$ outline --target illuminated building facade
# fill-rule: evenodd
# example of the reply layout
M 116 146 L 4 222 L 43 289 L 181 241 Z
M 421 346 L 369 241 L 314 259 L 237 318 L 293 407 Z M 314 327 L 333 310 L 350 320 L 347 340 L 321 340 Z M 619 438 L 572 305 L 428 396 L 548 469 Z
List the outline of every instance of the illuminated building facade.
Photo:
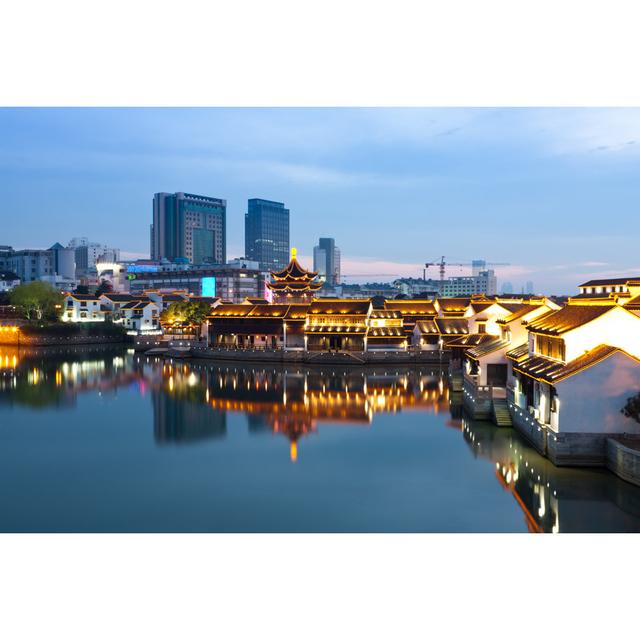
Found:
M 306 339 L 306 350 L 311 351 L 367 351 L 367 340 L 368 322 L 372 309 L 371 300 L 344 299 L 332 300 L 321 299 L 313 301 L 309 307 L 305 329 Z
M 305 344 L 304 335 L 308 304 L 222 304 L 211 310 L 207 320 L 209 345 L 213 347 L 225 347 L 245 349 L 263 349 L 304 350 Z

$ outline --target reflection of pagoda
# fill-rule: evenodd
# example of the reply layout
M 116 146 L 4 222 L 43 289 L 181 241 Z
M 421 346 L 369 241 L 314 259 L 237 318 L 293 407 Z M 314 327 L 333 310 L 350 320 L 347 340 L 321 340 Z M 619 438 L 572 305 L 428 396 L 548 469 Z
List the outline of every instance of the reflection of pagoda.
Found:
M 318 273 L 305 270 L 297 261 L 297 252 L 295 248 L 291 249 L 291 260 L 285 269 L 281 271 L 271 273 L 272 281 L 267 283 L 267 287 L 273 292 L 273 303 L 304 303 L 311 302 L 315 293 L 323 287 L 322 283 L 317 281 Z
M 277 370 L 237 367 L 206 367 L 207 386 L 207 402 L 212 408 L 221 412 L 242 412 L 248 415 L 250 433 L 271 432 L 284 436 L 289 440 L 291 461 L 296 461 L 298 454 L 298 443 L 304 437 L 317 431 L 319 425 L 334 425 L 369 426 L 377 413 L 416 410 L 430 410 L 437 414 L 447 408 L 448 392 L 439 374 L 429 374 L 411 370 L 334 370 L 313 369 Z

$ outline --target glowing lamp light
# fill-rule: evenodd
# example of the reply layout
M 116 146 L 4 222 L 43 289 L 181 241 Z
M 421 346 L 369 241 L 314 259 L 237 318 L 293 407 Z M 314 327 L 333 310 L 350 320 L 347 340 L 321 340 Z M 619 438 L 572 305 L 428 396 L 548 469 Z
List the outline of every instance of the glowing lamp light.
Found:
M 297 442 L 293 440 L 290 444 L 290 458 L 291 462 L 296 462 L 298 453 L 297 452 Z

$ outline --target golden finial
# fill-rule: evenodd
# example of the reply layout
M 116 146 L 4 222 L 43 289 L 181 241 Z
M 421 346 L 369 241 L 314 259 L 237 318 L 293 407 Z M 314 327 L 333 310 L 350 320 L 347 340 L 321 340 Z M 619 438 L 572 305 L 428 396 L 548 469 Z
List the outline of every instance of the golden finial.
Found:
M 297 259 L 297 249 L 294 247 L 292 247 L 291 250 L 291 259 L 293 260 Z

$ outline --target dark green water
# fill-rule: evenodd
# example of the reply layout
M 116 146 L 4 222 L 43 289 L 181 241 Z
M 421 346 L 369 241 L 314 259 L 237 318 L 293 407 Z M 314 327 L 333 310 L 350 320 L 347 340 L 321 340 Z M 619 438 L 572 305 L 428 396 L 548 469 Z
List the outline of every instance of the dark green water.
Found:
M 462 419 L 458 395 L 448 392 L 446 373 L 435 370 L 371 369 L 331 370 L 222 366 L 200 362 L 169 364 L 117 348 L 95 348 L 59 353 L 42 350 L 19 352 L 0 346 L 0 530 L 7 532 L 424 532 L 640 531 L 640 490 L 603 471 L 559 469 L 534 452 L 511 430 Z

